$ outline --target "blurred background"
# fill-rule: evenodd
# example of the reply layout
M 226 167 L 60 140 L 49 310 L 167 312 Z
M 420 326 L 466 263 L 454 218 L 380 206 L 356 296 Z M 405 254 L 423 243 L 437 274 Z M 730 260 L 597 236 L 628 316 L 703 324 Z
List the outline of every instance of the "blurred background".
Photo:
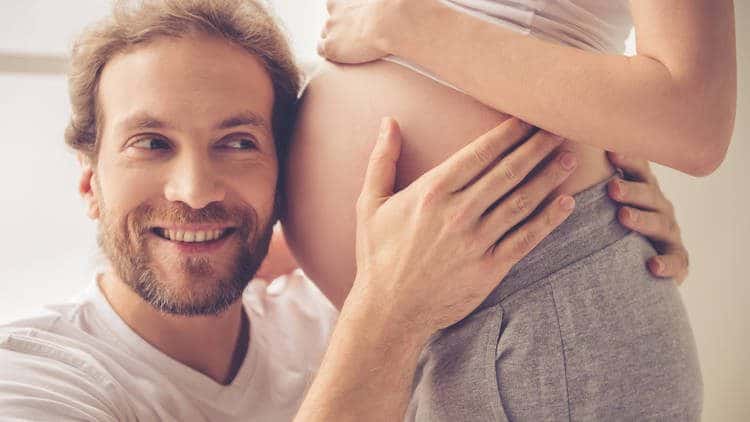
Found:
M 0 232 L 5 233 L 6 241 L 0 248 L 0 323 L 16 318 L 43 304 L 62 300 L 78 292 L 91 281 L 97 260 L 95 225 L 86 218 L 83 205 L 77 194 L 78 169 L 73 154 L 64 147 L 63 133 L 69 114 L 65 75 L 66 54 L 74 37 L 86 24 L 107 13 L 110 4 L 105 0 L 0 0 L 0 126 L 5 140 L 0 142 L 5 159 L 0 159 L 0 210 Z M 675 205 L 685 241 L 691 253 L 691 274 L 681 290 L 692 321 L 702 365 L 705 389 L 704 421 L 750 421 L 750 277 L 743 263 L 750 263 L 750 228 L 750 146 L 746 140 L 750 137 L 750 25 L 750 1 L 735 0 L 739 75 L 739 98 L 735 135 L 726 160 L 720 169 L 709 177 L 698 179 L 655 165 L 664 190 Z M 288 30 L 297 56 L 305 62 L 316 60 L 315 47 L 325 16 L 325 0 L 272 0 L 272 5 Z M 636 48 L 631 36 L 629 52 Z

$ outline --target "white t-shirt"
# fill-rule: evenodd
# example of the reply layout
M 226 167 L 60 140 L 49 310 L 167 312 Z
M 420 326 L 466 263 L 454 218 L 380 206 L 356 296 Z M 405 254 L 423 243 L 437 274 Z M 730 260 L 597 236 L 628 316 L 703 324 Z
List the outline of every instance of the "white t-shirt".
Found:
M 114 311 L 95 282 L 76 301 L 48 307 L 34 316 L 0 326 L 0 420 L 47 421 L 291 421 L 321 360 L 337 316 L 336 310 L 315 286 L 299 271 L 269 283 L 256 279 L 249 285 L 243 297 L 243 302 L 250 321 L 250 341 L 246 357 L 232 385 L 223 386 L 204 375 L 174 360 L 149 344 L 128 327 Z

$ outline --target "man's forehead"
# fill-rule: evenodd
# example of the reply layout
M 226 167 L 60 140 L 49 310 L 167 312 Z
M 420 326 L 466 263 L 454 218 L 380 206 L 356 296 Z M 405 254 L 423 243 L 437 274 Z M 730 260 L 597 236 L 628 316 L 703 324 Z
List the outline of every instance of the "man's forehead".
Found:
M 159 127 L 178 126 L 179 120 L 217 128 L 243 125 L 256 126 L 270 131 L 269 120 L 274 99 L 271 77 L 257 57 L 226 41 L 212 37 L 202 36 L 179 38 L 160 38 L 134 49 L 129 49 L 116 56 L 105 65 L 101 76 L 97 102 L 103 106 L 100 110 L 112 123 L 129 127 L 155 128 Z

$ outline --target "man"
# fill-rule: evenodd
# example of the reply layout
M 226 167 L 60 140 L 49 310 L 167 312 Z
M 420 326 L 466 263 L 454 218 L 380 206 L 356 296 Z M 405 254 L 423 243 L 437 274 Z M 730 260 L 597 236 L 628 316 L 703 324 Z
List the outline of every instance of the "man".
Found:
M 399 412 L 413 368 L 413 353 L 430 332 L 460 319 L 535 243 L 514 250 L 514 239 L 544 238 L 569 212 L 570 198 L 551 202 L 500 243 L 503 234 L 488 230 L 440 231 L 433 228 L 477 194 L 478 183 L 492 181 L 491 162 L 523 138 L 530 140 L 504 158 L 539 164 L 559 141 L 513 120 L 475 141 L 446 163 L 397 194 L 393 195 L 393 165 L 400 151 L 397 125 L 387 121 L 374 153 L 361 203 L 361 232 L 358 238 L 359 277 L 341 313 L 326 365 L 318 371 L 337 313 L 312 285 L 300 277 L 286 277 L 268 288 L 257 282 L 245 290 L 265 255 L 276 217 L 278 169 L 298 87 L 298 78 L 288 47 L 275 24 L 263 8 L 253 1 L 163 0 L 132 6 L 120 4 L 112 17 L 89 30 L 78 42 L 72 57 L 71 85 L 72 119 L 65 139 L 76 149 L 83 169 L 79 186 L 91 218 L 99 221 L 99 244 L 111 264 L 78 299 L 0 327 L 0 413 L 2 420 L 76 420 L 117 421 L 140 420 L 291 420 L 297 413 L 307 387 L 316 378 L 298 420 L 312 420 L 322 415 L 336 421 L 360 413 L 363 397 L 344 402 L 336 386 L 350 392 L 360 382 L 373 404 L 394 398 L 392 411 Z M 422 294 L 434 280 L 412 274 L 427 265 L 441 272 L 460 271 L 468 285 L 451 296 Z M 520 189 L 539 204 L 567 175 L 556 159 Z M 456 244 L 482 237 L 492 247 L 487 259 L 479 260 L 480 251 L 452 254 Z M 436 254 L 426 260 L 404 247 L 430 241 Z M 396 353 L 404 358 L 388 362 L 390 372 L 350 370 L 367 364 L 383 368 L 382 358 Z M 466 195 L 453 197 L 438 189 L 448 180 L 464 184 Z M 404 220 L 404 211 L 422 208 L 422 217 Z M 493 194 L 500 197 L 516 186 L 504 186 Z M 482 177 L 467 170 L 489 168 Z

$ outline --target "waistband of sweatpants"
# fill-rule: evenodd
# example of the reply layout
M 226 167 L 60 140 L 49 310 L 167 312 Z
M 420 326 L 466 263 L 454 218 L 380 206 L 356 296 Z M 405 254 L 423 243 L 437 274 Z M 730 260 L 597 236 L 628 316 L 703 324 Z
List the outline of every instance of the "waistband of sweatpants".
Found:
M 619 223 L 617 216 L 618 204 L 608 197 L 607 183 L 619 173 L 604 181 L 574 195 L 576 206 L 571 215 L 522 260 L 516 264 L 502 281 L 490 294 L 475 312 L 498 304 L 511 295 L 588 256 L 607 247 L 627 235 L 631 231 Z

